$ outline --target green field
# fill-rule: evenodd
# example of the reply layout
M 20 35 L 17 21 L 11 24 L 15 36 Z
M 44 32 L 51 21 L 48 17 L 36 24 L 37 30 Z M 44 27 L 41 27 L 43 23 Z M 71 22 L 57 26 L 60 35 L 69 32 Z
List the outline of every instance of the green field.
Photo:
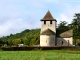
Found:
M 80 51 L 76 51 L 62 50 L 52 50 L 44 51 L 46 50 L 42 51 L 0 51 L 0 60 L 80 60 Z

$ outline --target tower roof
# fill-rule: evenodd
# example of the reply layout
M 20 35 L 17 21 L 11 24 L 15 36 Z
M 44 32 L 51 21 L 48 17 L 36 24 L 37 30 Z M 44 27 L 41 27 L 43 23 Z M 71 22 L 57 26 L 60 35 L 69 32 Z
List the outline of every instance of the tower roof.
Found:
M 55 35 L 55 33 L 49 29 L 48 29 L 44 31 L 40 34 L 43 35 Z
M 51 11 L 48 11 L 41 21 L 44 20 L 57 20 L 55 19 L 54 19 L 50 12 Z

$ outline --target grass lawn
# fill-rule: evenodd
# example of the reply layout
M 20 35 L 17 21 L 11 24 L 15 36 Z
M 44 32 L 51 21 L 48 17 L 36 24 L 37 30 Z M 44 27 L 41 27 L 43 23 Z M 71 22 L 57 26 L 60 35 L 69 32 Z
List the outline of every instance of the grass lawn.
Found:
M 42 51 L 0 51 L 0 60 L 80 60 L 80 51 L 76 51 L 62 50 L 50 50 L 44 51 L 46 50 Z

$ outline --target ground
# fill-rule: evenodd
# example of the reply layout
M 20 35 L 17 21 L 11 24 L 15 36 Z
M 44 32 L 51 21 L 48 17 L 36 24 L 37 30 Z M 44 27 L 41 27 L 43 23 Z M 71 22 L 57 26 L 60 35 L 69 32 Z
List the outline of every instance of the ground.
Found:
M 47 51 L 43 50 L 45 51 L 0 51 L 0 60 L 79 60 L 80 58 L 80 51 L 76 51 L 64 50 L 45 50 Z

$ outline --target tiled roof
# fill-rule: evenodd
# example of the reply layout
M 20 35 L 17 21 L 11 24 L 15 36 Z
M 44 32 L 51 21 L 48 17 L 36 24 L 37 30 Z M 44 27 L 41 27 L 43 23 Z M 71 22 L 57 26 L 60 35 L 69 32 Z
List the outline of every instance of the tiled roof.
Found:
M 73 30 L 69 30 L 65 31 L 57 31 L 57 37 L 61 37 L 66 38 L 74 36 L 73 35 Z
M 40 34 L 43 35 L 55 35 L 55 33 L 49 29 L 48 29 L 44 31 Z
M 41 35 L 56 35 L 56 37 L 69 38 L 73 36 L 73 30 L 62 31 L 61 29 L 61 31 L 59 30 L 56 31 L 56 34 L 52 31 L 49 29 L 46 30 L 41 33 Z
M 48 11 L 45 16 L 44 16 L 42 20 L 57 20 L 55 19 L 54 19 L 50 12 L 51 11 Z

